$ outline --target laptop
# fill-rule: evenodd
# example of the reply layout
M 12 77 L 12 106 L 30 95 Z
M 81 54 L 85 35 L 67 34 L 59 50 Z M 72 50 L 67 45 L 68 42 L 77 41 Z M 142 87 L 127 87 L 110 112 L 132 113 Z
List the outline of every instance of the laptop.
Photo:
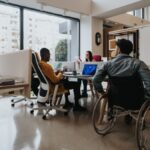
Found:
M 78 73 L 74 76 L 73 72 L 67 73 L 68 72 L 63 73 L 67 76 L 71 76 L 70 77 L 72 76 L 77 77 L 92 77 L 96 72 L 97 68 L 97 64 L 84 64 L 83 68 L 81 73 Z
M 82 71 L 82 75 L 85 76 L 93 76 L 96 72 L 97 68 L 97 64 L 84 64 L 83 70 Z

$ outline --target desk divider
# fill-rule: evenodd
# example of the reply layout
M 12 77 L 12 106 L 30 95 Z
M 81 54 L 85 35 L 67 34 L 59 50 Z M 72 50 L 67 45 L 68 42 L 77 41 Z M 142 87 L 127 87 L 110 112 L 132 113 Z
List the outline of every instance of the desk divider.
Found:
M 28 85 L 25 91 L 25 96 L 29 98 L 30 98 L 31 82 L 31 57 L 32 51 L 30 50 L 19 50 L 17 51 L 5 54 L 0 54 L 0 76 L 2 76 L 6 77 L 6 76 L 14 78 L 19 78 L 23 80 L 24 82 L 24 83 L 28 84 Z

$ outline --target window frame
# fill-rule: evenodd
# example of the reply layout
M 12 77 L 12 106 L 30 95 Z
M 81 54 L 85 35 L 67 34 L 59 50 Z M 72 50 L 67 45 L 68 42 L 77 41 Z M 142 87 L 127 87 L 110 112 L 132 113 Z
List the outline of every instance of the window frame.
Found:
M 63 18 L 77 21 L 79 24 L 79 29 L 78 33 L 79 31 L 78 37 L 79 35 L 78 40 L 79 40 L 78 43 L 79 43 L 78 48 L 78 53 L 80 57 L 80 19 L 71 17 L 70 16 L 66 16 L 59 14 L 54 13 L 43 10 L 35 9 L 37 8 L 32 8 L 28 7 L 15 4 L 14 4 L 10 2 L 2 2 L 1 0 L 0 4 L 2 4 L 10 6 L 18 7 L 20 10 L 20 50 L 23 50 L 24 48 L 24 15 L 23 13 L 24 9 L 31 10 L 35 11 L 40 12 L 51 15 Z

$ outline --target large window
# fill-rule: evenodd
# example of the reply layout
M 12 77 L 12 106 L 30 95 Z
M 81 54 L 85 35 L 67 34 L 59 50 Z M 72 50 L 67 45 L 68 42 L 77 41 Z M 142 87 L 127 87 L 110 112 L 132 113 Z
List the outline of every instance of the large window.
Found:
M 55 61 L 66 61 L 73 60 L 75 56 L 79 56 L 79 22 L 75 20 L 68 19 L 52 15 L 45 13 L 24 9 L 24 47 L 25 49 L 30 48 L 34 50 L 39 52 L 39 50 L 43 47 L 50 49 L 51 53 L 51 58 Z
M 4 53 L 12 51 L 15 51 L 16 49 L 20 49 L 20 12 L 19 8 L 6 5 L 0 4 L 0 53 Z
M 34 50 L 39 52 L 42 47 L 46 47 L 46 48 L 50 49 L 53 61 L 67 61 L 74 60 L 75 56 L 79 56 L 79 20 L 67 17 L 63 17 L 58 15 L 52 15 L 51 13 L 43 12 L 22 7 L 23 6 L 18 6 L 11 4 L 6 4 L 2 3 L 0 3 L 0 53 L 6 53 L 12 51 L 14 51 L 20 49 L 26 49 L 30 48 Z

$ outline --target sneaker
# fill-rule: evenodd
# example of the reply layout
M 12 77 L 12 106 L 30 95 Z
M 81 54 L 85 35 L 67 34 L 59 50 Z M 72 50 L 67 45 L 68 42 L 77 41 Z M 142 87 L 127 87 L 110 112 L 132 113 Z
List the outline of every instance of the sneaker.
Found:
M 81 112 L 88 110 L 86 108 L 79 105 L 78 106 L 74 106 L 73 109 L 73 111 L 83 111 Z

